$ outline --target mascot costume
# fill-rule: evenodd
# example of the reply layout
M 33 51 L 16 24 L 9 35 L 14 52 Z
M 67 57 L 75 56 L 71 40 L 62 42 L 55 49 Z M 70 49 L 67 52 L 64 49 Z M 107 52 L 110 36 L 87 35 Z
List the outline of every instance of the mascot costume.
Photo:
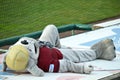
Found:
M 111 60 L 115 58 L 116 57 L 115 48 L 112 40 L 110 39 L 106 39 L 95 44 L 89 49 L 85 49 L 85 50 L 69 48 L 61 45 L 60 43 L 59 34 L 57 29 L 56 26 L 52 25 L 49 25 L 44 29 L 42 34 L 38 40 L 36 40 L 32 38 L 24 37 L 18 40 L 14 45 L 10 46 L 10 47 L 4 58 L 3 65 L 3 71 L 6 71 L 7 68 L 19 72 L 24 71 L 28 70 L 27 71 L 36 76 L 43 76 L 44 74 L 44 72 L 68 72 L 83 73 L 88 74 L 92 72 L 93 70 L 93 66 L 82 63 L 83 62 L 94 60 L 99 58 L 100 59 Z

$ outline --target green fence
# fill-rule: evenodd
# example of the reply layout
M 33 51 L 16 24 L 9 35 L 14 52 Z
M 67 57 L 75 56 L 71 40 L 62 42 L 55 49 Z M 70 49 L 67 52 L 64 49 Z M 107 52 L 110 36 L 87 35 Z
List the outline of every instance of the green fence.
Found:
M 7 45 L 10 45 L 15 43 L 19 38 L 24 37 L 28 37 L 35 38 L 35 39 L 40 37 L 40 36 L 42 33 L 42 31 L 39 31 L 35 32 L 22 35 L 12 37 L 4 39 L 1 39 L 0 42 L 0 47 Z M 91 25 L 87 24 L 67 24 L 69 25 L 59 26 L 58 29 L 59 33 L 60 33 L 72 30 L 88 30 L 88 31 L 92 30 L 91 27 Z

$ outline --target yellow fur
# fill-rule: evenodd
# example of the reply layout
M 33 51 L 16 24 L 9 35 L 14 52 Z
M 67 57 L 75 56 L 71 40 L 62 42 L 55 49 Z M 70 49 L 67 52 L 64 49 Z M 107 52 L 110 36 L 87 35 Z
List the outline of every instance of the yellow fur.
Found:
M 20 45 L 15 45 L 10 48 L 6 57 L 6 63 L 9 68 L 16 71 L 20 71 L 25 70 L 26 67 L 29 59 L 29 55 L 28 51 L 24 46 Z

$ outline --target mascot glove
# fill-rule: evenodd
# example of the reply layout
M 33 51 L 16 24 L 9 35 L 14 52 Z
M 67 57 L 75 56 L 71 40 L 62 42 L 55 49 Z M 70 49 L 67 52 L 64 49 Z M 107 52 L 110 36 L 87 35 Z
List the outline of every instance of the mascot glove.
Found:
M 91 65 L 85 64 L 84 67 L 84 72 L 85 74 L 89 74 L 93 71 L 94 67 Z

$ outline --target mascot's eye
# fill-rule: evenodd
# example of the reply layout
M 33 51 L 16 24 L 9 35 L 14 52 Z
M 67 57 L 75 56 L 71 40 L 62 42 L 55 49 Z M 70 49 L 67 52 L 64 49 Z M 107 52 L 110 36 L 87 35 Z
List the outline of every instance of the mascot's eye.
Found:
M 36 54 L 37 53 L 37 49 L 34 43 L 35 53 Z
M 29 49 L 30 52 L 33 50 Z
M 28 44 L 27 40 L 23 40 L 25 41 L 21 41 L 21 43 L 27 45 Z

